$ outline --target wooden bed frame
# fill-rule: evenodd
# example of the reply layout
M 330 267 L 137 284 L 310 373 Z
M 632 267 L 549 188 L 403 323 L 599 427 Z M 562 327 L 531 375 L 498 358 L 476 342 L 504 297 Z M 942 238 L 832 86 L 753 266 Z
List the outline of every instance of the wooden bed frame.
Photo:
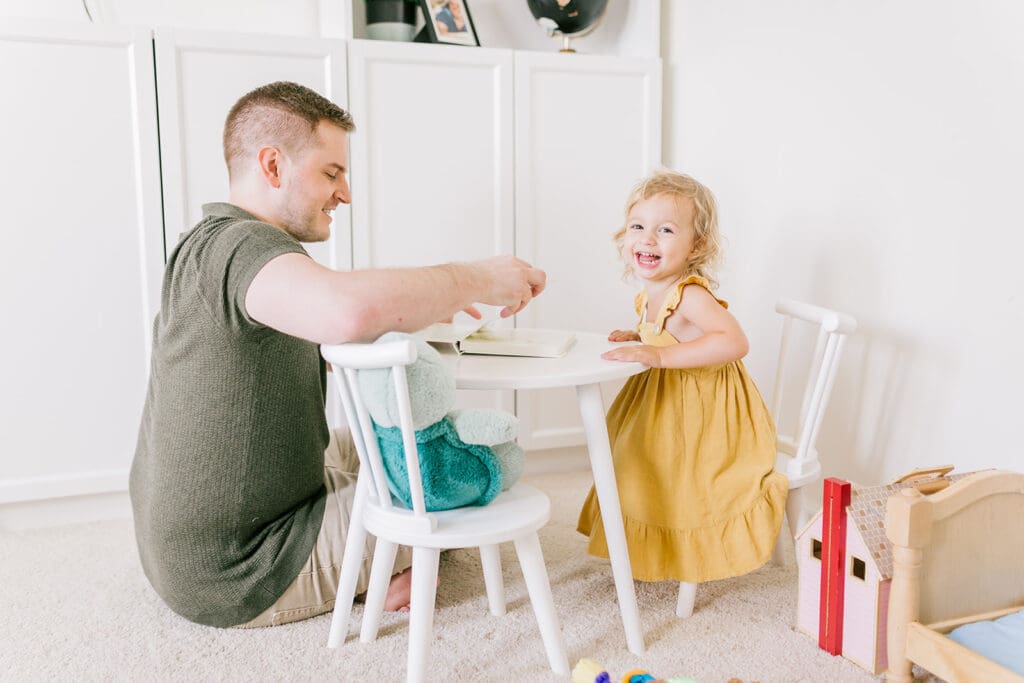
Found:
M 944 634 L 963 624 L 995 618 L 1024 608 L 1024 474 L 992 470 L 971 475 L 928 497 L 911 486 L 888 499 L 886 533 L 893 546 L 893 573 L 887 624 L 888 681 L 910 683 L 912 662 L 951 683 L 1024 683 L 1024 678 L 949 639 Z

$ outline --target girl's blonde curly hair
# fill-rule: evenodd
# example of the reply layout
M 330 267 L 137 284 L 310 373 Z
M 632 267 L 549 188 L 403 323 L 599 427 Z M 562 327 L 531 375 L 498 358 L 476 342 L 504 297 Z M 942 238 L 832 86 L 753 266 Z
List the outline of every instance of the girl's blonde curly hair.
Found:
M 711 190 L 692 177 L 663 168 L 640 181 L 631 191 L 627 200 L 624 215 L 625 220 L 636 203 L 661 194 L 667 194 L 679 199 L 690 199 L 694 206 L 694 250 L 686 266 L 687 270 L 684 276 L 697 275 L 707 279 L 713 288 L 719 285 L 714 275 L 721 253 L 721 238 L 718 224 L 716 200 Z M 621 255 L 627 226 L 623 224 L 612 237 Z M 628 279 L 633 273 L 631 260 L 626 259 L 624 279 Z

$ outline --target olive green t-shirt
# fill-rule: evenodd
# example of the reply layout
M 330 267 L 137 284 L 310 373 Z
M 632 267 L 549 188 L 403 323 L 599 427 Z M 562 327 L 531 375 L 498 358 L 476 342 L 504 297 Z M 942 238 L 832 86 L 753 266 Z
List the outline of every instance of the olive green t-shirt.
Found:
M 191 621 L 216 626 L 233 626 L 249 621 L 270 606 L 290 585 L 309 556 L 321 524 L 325 505 L 324 454 L 329 435 L 324 412 L 326 370 L 316 344 L 284 334 L 250 319 L 244 305 L 247 290 L 256 273 L 274 257 L 287 253 L 306 253 L 300 243 L 283 231 L 230 204 L 207 204 L 201 222 L 180 241 L 168 260 L 162 286 L 161 309 L 154 323 L 151 373 L 129 485 L 138 547 L 144 571 L 156 591 L 173 610 Z

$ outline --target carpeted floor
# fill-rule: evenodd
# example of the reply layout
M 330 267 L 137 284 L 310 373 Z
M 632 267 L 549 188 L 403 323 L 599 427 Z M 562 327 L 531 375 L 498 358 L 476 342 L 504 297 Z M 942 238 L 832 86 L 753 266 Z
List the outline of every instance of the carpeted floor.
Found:
M 357 635 L 361 606 L 357 605 L 347 643 L 334 652 L 325 647 L 330 615 L 282 627 L 243 631 L 208 628 L 189 623 L 166 609 L 146 582 L 138 563 L 130 520 L 117 520 L 14 533 L 0 531 L 0 681 L 75 680 L 283 680 L 403 681 L 407 648 L 406 614 L 386 614 L 378 641 L 361 645 Z M 559 611 L 571 667 L 584 656 L 604 665 L 616 681 L 629 669 L 643 668 L 660 677 L 689 676 L 703 683 L 724 682 L 734 677 L 746 682 L 871 681 L 875 678 L 845 659 L 824 654 L 813 639 L 794 630 L 796 568 L 770 565 L 744 577 L 699 586 L 694 616 L 684 620 L 675 618 L 676 583 L 635 584 L 648 650 L 642 657 L 628 653 L 608 562 L 585 555 L 583 538 L 575 532 L 576 514 L 591 482 L 589 472 L 565 472 L 527 478 L 553 498 L 553 519 L 540 533 L 556 605 Z M 478 555 L 471 551 L 453 551 L 442 555 L 431 661 L 432 681 L 560 681 L 550 672 L 512 547 L 501 549 L 509 608 L 502 618 L 488 613 Z

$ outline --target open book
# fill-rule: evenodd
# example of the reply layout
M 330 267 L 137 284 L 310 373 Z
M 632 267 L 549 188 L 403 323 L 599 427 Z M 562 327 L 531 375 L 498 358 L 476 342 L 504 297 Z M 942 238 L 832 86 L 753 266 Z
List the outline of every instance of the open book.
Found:
M 575 342 L 575 333 L 566 331 L 520 328 L 490 328 L 491 319 L 466 323 L 435 323 L 417 334 L 426 341 L 434 344 L 449 345 L 459 353 L 472 354 L 541 357 L 562 357 Z

